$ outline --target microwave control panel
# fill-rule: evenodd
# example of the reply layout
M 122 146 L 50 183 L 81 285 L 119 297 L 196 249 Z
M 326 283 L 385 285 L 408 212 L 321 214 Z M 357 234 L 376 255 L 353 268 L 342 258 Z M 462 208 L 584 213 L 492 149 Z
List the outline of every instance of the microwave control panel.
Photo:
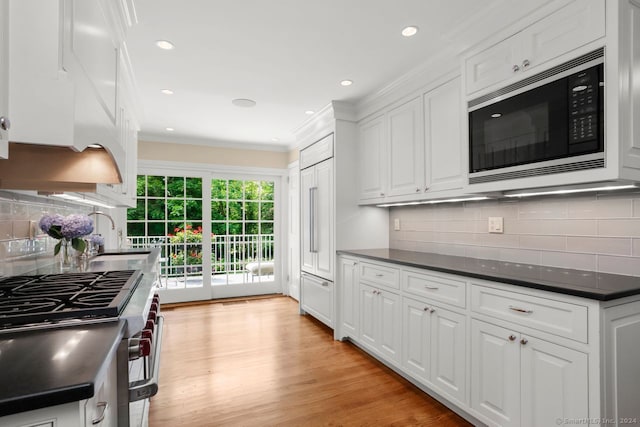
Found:
M 569 78 L 568 86 L 569 94 L 569 144 L 580 143 L 597 139 L 598 135 L 599 115 L 599 88 L 600 84 L 598 76 L 598 68 L 591 68 L 574 75 Z

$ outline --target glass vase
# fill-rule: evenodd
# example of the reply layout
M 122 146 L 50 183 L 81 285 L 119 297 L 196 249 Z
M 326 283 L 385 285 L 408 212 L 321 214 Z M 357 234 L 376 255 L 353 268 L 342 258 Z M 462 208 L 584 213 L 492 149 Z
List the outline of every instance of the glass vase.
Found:
M 72 268 L 74 263 L 73 250 L 70 239 L 61 239 L 61 245 L 59 254 L 60 266 L 60 270 L 68 270 Z

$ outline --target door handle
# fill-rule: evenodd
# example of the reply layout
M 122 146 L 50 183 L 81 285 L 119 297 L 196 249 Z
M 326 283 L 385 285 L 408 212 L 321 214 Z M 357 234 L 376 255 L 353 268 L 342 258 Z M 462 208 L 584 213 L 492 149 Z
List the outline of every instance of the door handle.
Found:
M 317 234 L 316 219 L 316 211 L 317 207 L 316 198 L 318 187 L 309 187 L 310 219 L 310 231 L 309 229 L 310 237 L 310 247 L 309 251 L 312 253 L 316 253 L 317 251 L 316 232 Z

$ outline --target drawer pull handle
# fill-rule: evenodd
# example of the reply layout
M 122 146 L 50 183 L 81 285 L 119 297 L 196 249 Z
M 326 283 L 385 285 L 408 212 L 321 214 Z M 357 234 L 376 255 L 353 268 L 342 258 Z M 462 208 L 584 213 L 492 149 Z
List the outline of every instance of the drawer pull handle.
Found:
M 429 311 L 429 308 L 428 307 L 424 307 L 423 310 L 423 311 L 427 312 L 425 311 Z
M 531 310 L 529 310 L 512 306 L 509 306 L 509 309 L 513 311 L 519 312 L 520 313 L 531 314 L 534 312 Z
M 96 425 L 101 423 L 105 418 L 108 406 L 108 402 L 99 402 L 96 406 L 97 408 L 101 408 L 103 410 L 98 418 L 92 420 L 92 425 Z
M 507 338 L 511 341 L 515 341 L 516 340 L 516 336 L 515 335 L 511 335 Z
M 424 288 L 428 290 L 437 290 L 440 288 L 438 287 L 426 285 L 424 285 Z
M 384 275 L 380 273 L 376 273 L 375 276 L 378 277 L 383 277 Z
M 326 287 L 330 286 L 329 285 L 328 282 L 323 282 L 322 281 L 321 286 Z
M 528 342 L 528 340 L 524 338 L 523 337 L 520 341 L 520 342 L 522 345 L 526 345 Z

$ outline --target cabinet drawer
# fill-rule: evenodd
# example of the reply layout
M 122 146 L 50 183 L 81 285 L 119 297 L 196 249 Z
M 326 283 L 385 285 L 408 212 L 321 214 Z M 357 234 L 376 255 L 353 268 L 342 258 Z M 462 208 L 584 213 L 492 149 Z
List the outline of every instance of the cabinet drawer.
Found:
M 303 275 L 301 279 L 301 305 L 303 309 L 330 327 L 333 327 L 334 315 L 333 304 L 334 296 L 334 283 L 314 277 Z
M 330 158 L 333 157 L 333 134 L 331 134 L 316 142 L 300 151 L 299 158 L 299 163 L 300 169 L 304 169 L 308 167 Z
M 588 328 L 587 307 L 575 304 L 490 288 L 472 284 L 471 291 L 471 305 L 473 311 L 495 317 L 539 330 L 586 343 Z
M 466 306 L 466 282 L 436 275 L 422 273 L 410 271 L 402 271 L 402 279 L 403 289 L 408 292 L 434 300 L 446 303 L 463 308 Z
M 360 262 L 360 279 L 372 283 L 385 286 L 396 289 L 400 288 L 400 269 L 364 262 Z

